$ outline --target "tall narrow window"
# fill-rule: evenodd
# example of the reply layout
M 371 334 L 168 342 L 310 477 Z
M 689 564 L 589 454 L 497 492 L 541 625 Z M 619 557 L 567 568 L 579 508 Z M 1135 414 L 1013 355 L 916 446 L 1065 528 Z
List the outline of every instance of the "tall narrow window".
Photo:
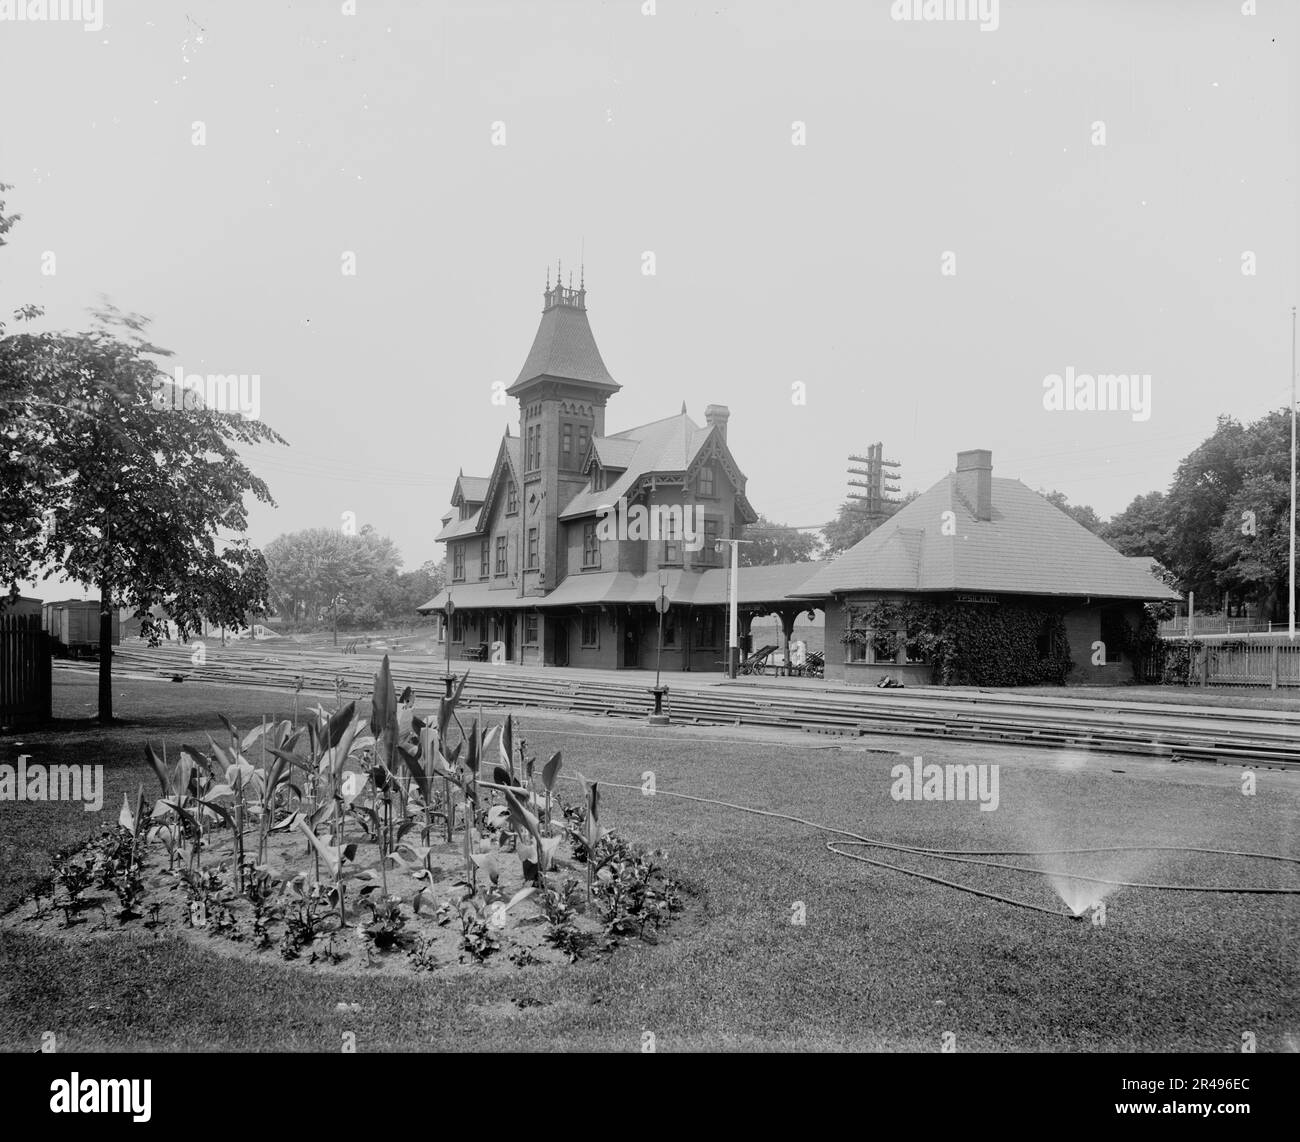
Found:
M 697 482 L 698 494 L 703 497 L 713 497 L 715 493 L 715 481 L 713 468 L 709 466 L 701 466 L 698 470 Z
M 704 518 L 702 533 L 702 547 L 697 557 L 702 564 L 719 564 L 721 560 L 720 554 L 716 551 L 716 546 L 720 538 L 720 521 L 713 518 Z
M 573 425 L 566 421 L 561 427 L 561 451 L 563 459 L 567 463 L 572 456 L 573 448 Z
M 582 565 L 584 569 L 600 568 L 600 547 L 597 535 L 597 526 L 595 522 L 584 523 L 583 538 L 583 561 Z
M 507 574 L 508 568 L 508 540 L 506 535 L 496 536 L 495 545 L 495 576 L 503 576 Z
M 510 516 L 518 513 L 518 492 L 517 487 L 513 480 L 507 481 L 506 508 L 506 513 Z
M 536 570 L 538 566 L 538 528 L 529 528 L 527 542 L 527 568 L 531 570 Z
M 681 564 L 681 545 L 678 530 L 678 521 L 674 515 L 669 514 L 664 518 L 663 525 L 664 540 L 663 559 L 663 564 Z
M 590 435 L 590 429 L 588 425 L 584 424 L 579 426 L 578 445 L 578 453 L 579 457 L 585 455 L 589 443 Z
M 465 553 L 463 544 L 457 544 L 453 549 L 453 580 L 458 581 L 463 581 L 465 577 Z
M 490 565 L 490 558 L 489 543 L 486 539 L 481 541 L 480 548 L 480 578 L 485 579 L 489 577 Z

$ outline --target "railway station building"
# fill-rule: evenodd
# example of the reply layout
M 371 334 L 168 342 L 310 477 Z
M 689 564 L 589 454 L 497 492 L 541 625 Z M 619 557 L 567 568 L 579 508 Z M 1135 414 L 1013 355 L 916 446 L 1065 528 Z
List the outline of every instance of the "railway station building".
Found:
M 1136 629 L 1144 602 L 1177 601 L 1181 597 L 1153 575 L 1149 560 L 1127 558 L 1017 479 L 994 478 L 989 450 L 959 452 L 954 470 L 791 593 L 823 607 L 826 617 L 826 677 L 874 687 L 887 675 L 905 685 L 930 684 L 934 668 L 924 639 L 907 625 L 907 604 L 921 602 L 955 607 L 978 619 L 998 608 L 1045 616 L 1038 652 L 1045 658 L 1065 650 L 1074 664 L 1065 680 L 1069 685 L 1121 683 L 1133 679 L 1132 663 L 1122 632 Z
M 507 393 L 518 402 L 518 434 L 506 429 L 486 476 L 458 476 L 437 540 L 446 545 L 447 588 L 419 608 L 423 614 L 442 612 L 451 599 L 450 657 L 559 667 L 654 668 L 658 643 L 660 591 L 670 603 L 663 624 L 663 670 L 717 671 L 727 659 L 728 556 L 718 542 L 740 538 L 757 516 L 746 496 L 746 478 L 728 445 L 729 409 L 711 403 L 700 425 L 685 410 L 646 424 L 610 432 L 606 422 L 606 403 L 620 390 L 601 357 L 587 315 L 585 280 L 575 289 L 548 281 L 539 326 L 523 366 Z M 816 563 L 744 569 L 739 595 L 741 644 L 755 615 L 777 613 L 788 635 L 797 616 L 817 605 L 790 595 L 817 567 Z

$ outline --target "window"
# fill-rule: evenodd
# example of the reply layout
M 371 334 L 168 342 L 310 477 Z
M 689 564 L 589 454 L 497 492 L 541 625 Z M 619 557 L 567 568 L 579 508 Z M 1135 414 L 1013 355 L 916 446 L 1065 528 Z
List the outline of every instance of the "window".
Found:
M 485 579 L 489 577 L 490 563 L 490 550 L 489 543 L 486 539 L 481 541 L 480 548 L 480 578 Z
M 719 615 L 707 611 L 699 615 L 698 622 L 698 635 L 697 646 L 708 648 L 720 646 L 720 630 Z
M 568 461 L 572 455 L 573 445 L 573 424 L 566 422 L 561 425 L 561 452 L 564 459 Z
M 540 425 L 530 425 L 526 430 L 525 471 L 531 471 L 540 467 L 540 436 L 541 430 Z
M 864 664 L 868 662 L 868 645 L 872 633 L 865 627 L 862 614 L 849 607 L 846 611 L 846 629 L 842 640 L 845 650 L 845 662 L 851 664 Z
M 720 520 L 707 518 L 703 522 L 702 547 L 696 556 L 697 561 L 703 564 L 720 564 L 721 556 L 716 550 L 716 545 L 720 538 Z
M 599 648 L 599 612 L 584 612 L 581 617 L 581 646 L 588 648 Z
M 465 552 L 463 544 L 457 544 L 453 549 L 453 581 L 463 581 L 465 577 Z
M 504 535 L 498 535 L 495 540 L 495 576 L 505 576 L 508 571 L 508 538 Z
M 452 616 L 452 642 L 463 642 L 465 625 L 464 616 L 461 612 L 457 611 Z
M 698 495 L 705 497 L 713 497 L 715 493 L 715 481 L 712 466 L 701 466 L 698 470 L 697 481 Z
M 535 646 L 538 644 L 539 622 L 538 615 L 534 613 L 524 615 L 524 643 L 528 646 Z
M 665 514 L 663 521 L 664 544 L 662 564 L 681 564 L 681 546 L 678 527 L 678 520 L 675 514 Z
M 910 664 L 928 664 L 930 660 L 928 651 L 923 637 L 924 633 L 923 629 L 917 626 L 909 626 L 907 630 L 904 643 L 906 662 Z
M 900 642 L 899 633 L 893 630 L 880 630 L 870 632 L 870 662 L 877 664 L 892 664 L 896 662 Z
M 527 568 L 531 570 L 536 570 L 538 566 L 538 528 L 528 528 L 527 551 Z
M 583 556 L 582 565 L 584 569 L 600 568 L 600 548 L 597 536 L 597 526 L 595 522 L 584 523 L 583 536 Z
M 507 485 L 506 514 L 513 515 L 518 513 L 518 490 L 513 480 L 509 480 Z
M 584 424 L 579 426 L 578 445 L 578 455 L 582 456 L 586 454 L 590 438 L 590 427 Z

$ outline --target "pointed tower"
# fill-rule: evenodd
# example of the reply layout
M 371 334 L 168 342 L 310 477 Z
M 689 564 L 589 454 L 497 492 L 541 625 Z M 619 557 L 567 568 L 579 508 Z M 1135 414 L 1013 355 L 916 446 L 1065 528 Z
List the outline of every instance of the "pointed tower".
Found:
M 549 285 L 549 272 L 541 320 L 531 348 L 518 377 L 506 392 L 519 400 L 523 494 L 522 549 L 525 555 L 523 594 L 543 594 L 554 588 L 567 572 L 560 547 L 558 513 L 586 482 L 580 471 L 592 438 L 604 435 L 606 400 L 620 389 L 603 362 L 587 319 L 585 279 L 576 290 L 563 285 L 558 269 L 554 286 Z

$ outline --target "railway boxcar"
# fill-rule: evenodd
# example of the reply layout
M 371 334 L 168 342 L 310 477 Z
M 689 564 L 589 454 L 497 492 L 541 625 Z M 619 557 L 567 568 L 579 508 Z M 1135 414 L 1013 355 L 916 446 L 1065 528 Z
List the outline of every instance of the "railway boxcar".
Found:
M 72 599 L 44 604 L 42 611 L 44 628 L 54 641 L 56 654 L 78 657 L 97 654 L 99 649 L 100 601 Z M 120 645 L 120 615 L 115 611 L 113 615 L 111 645 Z

